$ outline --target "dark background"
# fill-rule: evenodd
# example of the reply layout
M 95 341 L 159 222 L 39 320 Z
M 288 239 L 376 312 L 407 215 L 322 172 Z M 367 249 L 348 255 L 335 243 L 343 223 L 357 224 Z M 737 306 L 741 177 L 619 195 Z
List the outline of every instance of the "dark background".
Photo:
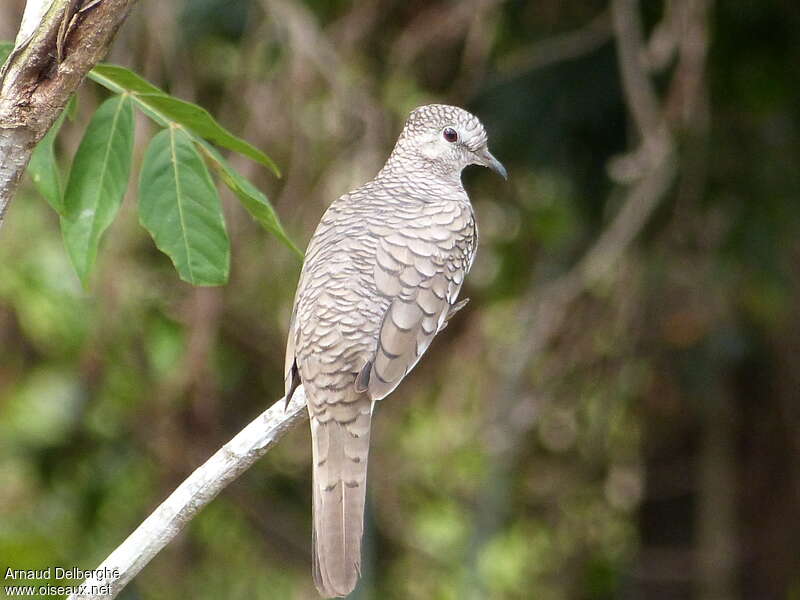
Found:
M 459 104 L 481 116 L 492 148 L 511 173 L 506 185 L 484 170 L 465 173 L 481 231 L 481 247 L 465 293 L 473 301 L 438 339 L 415 372 L 377 411 L 372 444 L 363 582 L 353 597 L 399 599 L 799 599 L 800 580 L 800 3 L 776 0 L 459 1 L 292 2 L 288 0 L 140 0 L 118 37 L 110 60 L 132 68 L 173 94 L 205 106 L 226 126 L 264 150 L 284 169 L 281 181 L 240 157 L 233 162 L 269 195 L 292 237 L 304 247 L 327 203 L 375 175 L 411 108 L 430 101 Z M 233 247 L 231 281 L 224 288 L 198 289 L 184 284 L 137 223 L 134 181 L 118 219 L 106 235 L 91 288 L 83 291 L 63 249 L 56 216 L 29 184 L 19 192 L 0 235 L 0 568 L 95 567 L 189 473 L 282 393 L 285 334 L 300 262 L 259 227 L 228 194 L 223 196 Z M 306 426 L 297 429 L 209 506 L 123 593 L 123 598 L 315 598 L 310 571 L 310 445 Z M 60 163 L 68 165 L 93 109 L 106 94 L 89 82 L 81 89 L 78 121 L 65 123 L 57 146 Z M 0 4 L 0 39 L 13 39 L 24 3 L 14 0 Z M 139 117 L 135 153 L 140 158 L 153 127 Z

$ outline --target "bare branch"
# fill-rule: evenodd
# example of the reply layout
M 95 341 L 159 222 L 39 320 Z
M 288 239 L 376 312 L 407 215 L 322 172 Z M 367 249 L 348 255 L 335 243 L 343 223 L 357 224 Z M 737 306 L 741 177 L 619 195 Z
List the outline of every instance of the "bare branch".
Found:
M 84 581 L 83 593 L 70 595 L 68 600 L 109 600 L 116 597 L 127 584 L 209 503 L 225 488 L 276 444 L 287 431 L 307 418 L 305 391 L 301 386 L 295 392 L 291 402 L 286 406 L 283 398 L 257 417 L 194 472 L 140 524 L 138 528 L 96 568 L 97 575 Z
M 633 120 L 644 143 L 660 141 L 666 134 L 665 126 L 657 95 L 644 66 L 645 48 L 637 0 L 612 0 L 611 4 L 612 20 L 617 46 L 618 59 L 621 75 L 623 91 Z
M 105 0 L 101 3 L 70 0 L 28 0 L 16 45 L 0 72 L 0 227 L 9 202 L 14 195 L 36 143 L 44 136 L 90 69 L 105 56 L 116 33 L 136 0 Z

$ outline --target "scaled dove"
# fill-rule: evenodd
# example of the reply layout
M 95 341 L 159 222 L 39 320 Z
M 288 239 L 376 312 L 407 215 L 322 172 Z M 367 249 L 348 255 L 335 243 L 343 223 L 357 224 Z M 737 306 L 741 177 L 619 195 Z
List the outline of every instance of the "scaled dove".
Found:
M 445 105 L 426 105 L 412 111 L 390 156 L 375 178 L 333 202 L 323 216 L 309 244 L 299 281 L 289 330 L 286 357 L 286 402 L 299 384 L 304 386 L 311 427 L 313 463 L 313 577 L 322 597 L 345 596 L 353 590 L 360 574 L 361 550 L 371 418 L 375 402 L 390 394 L 421 358 L 436 335 L 465 301 L 457 302 L 458 293 L 474 259 L 478 237 L 474 214 L 461 180 L 461 171 L 470 164 L 487 166 L 506 178 L 506 170 L 488 150 L 486 131 L 476 117 L 462 109 Z

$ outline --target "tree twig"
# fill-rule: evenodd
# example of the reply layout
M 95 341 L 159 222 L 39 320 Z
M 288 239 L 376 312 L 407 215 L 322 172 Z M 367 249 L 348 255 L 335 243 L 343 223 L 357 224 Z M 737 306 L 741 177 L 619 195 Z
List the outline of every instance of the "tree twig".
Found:
M 95 569 L 96 576 L 84 581 L 81 593 L 72 594 L 68 600 L 109 600 L 116 597 L 125 586 L 209 503 L 225 488 L 276 444 L 287 431 L 307 418 L 305 391 L 301 386 L 295 392 L 291 402 L 286 406 L 283 398 L 257 417 L 194 472 L 140 524 L 138 528 Z

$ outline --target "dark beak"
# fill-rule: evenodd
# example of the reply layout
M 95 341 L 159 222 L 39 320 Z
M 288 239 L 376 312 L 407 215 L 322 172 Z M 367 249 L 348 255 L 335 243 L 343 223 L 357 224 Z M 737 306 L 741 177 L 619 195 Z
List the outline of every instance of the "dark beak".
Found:
M 492 170 L 507 180 L 508 176 L 506 168 L 489 152 L 488 148 L 485 148 L 476 153 L 480 164 Z

